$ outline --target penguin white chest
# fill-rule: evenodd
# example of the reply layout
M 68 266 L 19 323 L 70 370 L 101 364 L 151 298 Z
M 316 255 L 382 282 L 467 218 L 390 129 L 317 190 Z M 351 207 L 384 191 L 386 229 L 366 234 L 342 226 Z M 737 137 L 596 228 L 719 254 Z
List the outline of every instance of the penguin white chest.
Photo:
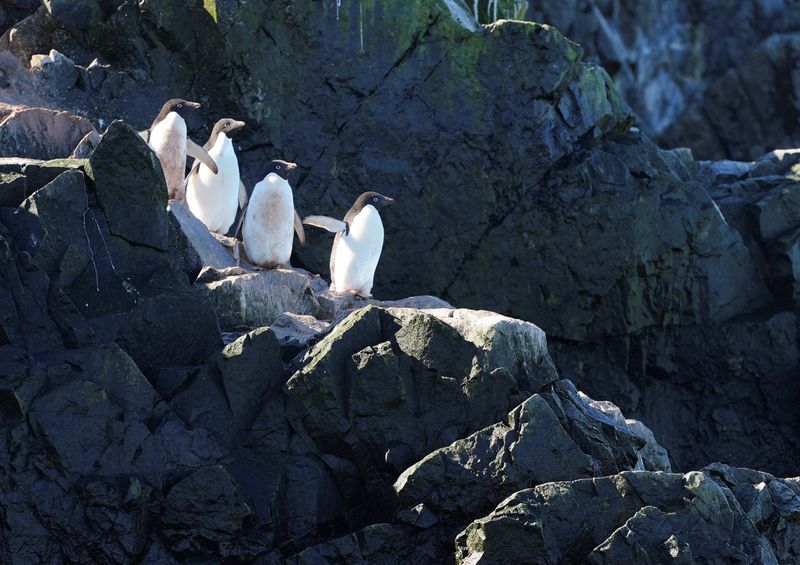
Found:
M 248 257 L 255 264 L 270 268 L 289 264 L 292 249 L 294 228 L 294 208 L 292 191 L 288 182 L 275 173 L 271 173 L 255 186 L 246 214 L 243 227 L 243 244 Z
M 168 188 L 169 198 L 174 199 L 183 199 L 183 183 L 186 165 L 187 135 L 186 123 L 182 117 L 175 112 L 171 112 L 153 128 L 150 134 L 149 144 L 160 160 Z
M 384 228 L 378 211 L 372 205 L 367 205 L 357 214 L 351 223 L 348 235 L 342 234 L 338 242 L 335 246 L 334 268 L 331 276 L 336 292 L 355 291 L 368 296 L 371 292 L 375 271 L 381 254 L 384 236 Z
M 240 179 L 238 162 L 231 139 L 223 133 L 219 133 L 215 143 L 208 153 L 218 166 L 218 174 L 215 174 L 201 162 L 196 173 L 191 175 L 188 180 L 186 197 L 188 206 L 194 215 L 199 219 L 212 231 L 223 234 L 227 233 L 235 218 L 238 207 L 238 194 Z

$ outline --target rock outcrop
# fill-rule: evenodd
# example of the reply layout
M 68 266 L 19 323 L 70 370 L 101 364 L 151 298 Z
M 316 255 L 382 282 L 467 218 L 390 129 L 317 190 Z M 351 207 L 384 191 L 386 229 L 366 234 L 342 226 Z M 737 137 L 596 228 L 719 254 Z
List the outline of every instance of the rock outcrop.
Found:
M 795 416 L 783 407 L 800 396 L 794 377 L 800 367 L 793 304 L 774 276 L 787 272 L 790 259 L 764 261 L 763 254 L 729 216 L 731 208 L 714 202 L 718 190 L 687 150 L 661 151 L 646 135 L 631 127 L 637 114 L 644 129 L 665 128 L 661 102 L 681 99 L 662 88 L 651 113 L 648 89 L 674 81 L 687 102 L 683 120 L 694 120 L 690 106 L 712 105 L 715 127 L 691 126 L 687 131 L 730 131 L 754 142 L 753 151 L 766 146 L 773 125 L 755 133 L 727 118 L 738 97 L 716 101 L 715 88 L 731 92 L 726 72 L 766 40 L 773 66 L 755 55 L 751 66 L 785 78 L 784 63 L 790 61 L 794 11 L 786 18 L 762 2 L 747 6 L 736 50 L 692 29 L 715 29 L 723 2 L 704 1 L 698 12 L 685 13 L 675 1 L 615 11 L 612 3 L 529 4 L 530 10 L 585 43 L 588 55 L 553 28 L 528 22 L 502 21 L 487 27 L 476 26 L 465 3 L 384 1 L 379 8 L 350 2 L 301 5 L 206 3 L 176 11 L 151 2 L 92 10 L 88 29 L 44 7 L 18 25 L 6 45 L 26 66 L 36 53 L 53 60 L 40 71 L 15 70 L 4 93 L 18 102 L 22 92 L 37 91 L 43 103 L 92 118 L 98 126 L 120 115 L 143 129 L 170 92 L 204 101 L 205 108 L 189 121 L 198 140 L 221 113 L 240 116 L 250 124 L 237 144 L 245 183 L 252 186 L 266 157 L 284 156 L 301 164 L 294 184 L 299 211 L 342 216 L 360 191 L 378 189 L 398 199 L 384 215 L 387 237 L 375 287 L 376 295 L 387 299 L 427 293 L 464 307 L 485 308 L 536 322 L 549 334 L 553 356 L 563 372 L 594 397 L 615 399 L 626 414 L 646 420 L 670 450 L 677 468 L 690 470 L 717 459 L 783 474 L 796 473 L 781 454 L 800 452 Z M 690 37 L 709 64 L 705 101 L 688 102 L 694 87 L 670 74 L 683 72 L 684 56 L 673 59 L 672 41 L 642 42 L 667 47 L 646 53 L 634 45 L 637 28 L 643 37 Z M 267 323 L 280 314 L 280 304 L 259 313 L 242 311 L 253 285 L 209 273 L 213 299 L 228 314 L 224 329 L 241 332 L 243 317 Z M 309 229 L 309 245 L 295 253 L 293 264 L 326 277 L 331 240 L 329 234 Z M 317 316 L 302 283 L 284 298 L 303 305 L 301 314 Z M 642 57 L 667 65 L 663 74 L 642 63 L 639 79 L 619 78 Z M 597 55 L 617 78 L 635 110 L 629 108 L 603 69 L 587 62 Z M 779 198 L 772 204 L 784 223 L 792 221 L 792 201 Z M 179 254 L 192 277 L 205 265 L 194 256 Z M 754 111 L 751 124 L 771 124 L 773 114 Z M 499 2 L 498 15 L 516 15 L 514 2 Z M 767 41 L 770 29 L 788 33 Z M 677 125 L 676 109 L 663 114 Z M 232 265 L 207 263 L 219 270 Z
M 797 514 L 786 514 L 800 503 L 800 486 L 793 480 L 779 481 L 767 475 L 720 466 L 683 475 L 646 472 L 627 472 L 603 478 L 550 483 L 516 493 L 505 500 L 490 514 L 472 523 L 457 537 L 455 562 L 480 564 L 581 562 L 590 563 L 695 563 L 726 563 L 733 559 L 761 563 L 789 563 L 797 558 Z M 782 521 L 783 531 L 763 527 L 760 517 Z M 753 495 L 763 491 L 765 506 L 760 508 Z
M 605 70 L 585 61 L 582 48 L 551 26 L 514 20 L 479 27 L 460 0 L 290 3 L 189 2 L 180 9 L 158 2 L 47 2 L 39 8 L 13 0 L 22 16 L 0 39 L 0 137 L 42 159 L 0 158 L 0 490 L 3 494 L 0 562 L 399 562 L 416 563 L 586 560 L 596 562 L 679 560 L 793 562 L 798 558 L 798 481 L 740 468 L 744 464 L 785 476 L 797 474 L 798 333 L 798 152 L 775 152 L 754 163 L 695 161 L 689 150 L 661 150 L 641 128 Z M 294 194 L 300 211 L 342 216 L 360 191 L 376 189 L 398 198 L 384 216 L 386 239 L 373 301 L 329 292 L 325 282 L 331 235 L 313 231 L 287 271 L 255 272 L 233 259 L 230 240 L 209 235 L 181 205 L 168 207 L 161 164 L 138 135 L 164 100 L 175 95 L 203 101 L 190 133 L 199 140 L 219 114 L 237 115 L 253 125 L 237 144 L 245 180 L 252 185 L 265 157 L 286 157 L 301 163 Z M 1 128 L 23 115 L 59 116 L 77 127 L 38 146 Z M 791 57 L 792 39 L 778 38 L 770 49 L 776 75 Z
M 304 561 L 315 555 L 347 554 L 351 541 L 375 531 L 374 540 L 358 551 L 368 560 L 396 551 L 429 563 L 451 559 L 454 535 L 508 492 L 555 478 L 572 479 L 637 468 L 670 469 L 666 454 L 645 429 L 581 395 L 569 381 L 560 379 L 548 352 L 544 332 L 533 324 L 489 312 L 458 309 L 430 296 L 381 303 L 330 293 L 319 278 L 304 291 L 320 320 L 297 311 L 298 303 L 274 299 L 269 321 L 240 316 L 232 342 L 221 346 L 227 311 L 209 297 L 207 271 L 196 272 L 202 257 L 227 257 L 222 243 L 182 229 L 182 209 L 167 210 L 166 190 L 159 162 L 132 128 L 114 121 L 87 160 L 4 160 L 10 205 L 2 209 L 2 311 L 0 317 L 0 408 L 3 423 L 0 489 L 4 494 L 2 561 L 167 562 L 202 559 Z M 253 308 L 243 306 L 240 312 L 258 313 L 263 296 L 280 297 L 289 277 L 309 278 L 301 271 L 253 272 L 227 273 L 232 286 L 257 283 L 262 288 Z M 494 456 L 490 476 L 482 465 L 464 465 L 459 483 L 429 467 L 431 459 L 468 451 L 476 460 Z M 488 433 L 505 441 L 505 449 L 474 442 Z M 487 492 L 476 505 L 470 482 Z M 274 331 L 264 325 L 283 318 Z

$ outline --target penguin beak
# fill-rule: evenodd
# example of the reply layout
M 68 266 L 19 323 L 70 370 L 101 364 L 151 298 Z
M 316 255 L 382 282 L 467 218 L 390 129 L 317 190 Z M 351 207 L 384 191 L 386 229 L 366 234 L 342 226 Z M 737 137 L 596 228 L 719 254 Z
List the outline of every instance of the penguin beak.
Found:
M 395 202 L 395 200 L 393 198 L 387 197 L 383 197 L 385 198 L 384 205 L 388 205 L 396 203 Z
M 186 106 L 187 106 L 194 110 L 198 109 L 202 107 L 200 103 L 188 101 L 186 102 Z
M 287 168 L 286 166 L 287 174 L 290 173 L 297 168 L 297 165 L 294 163 L 287 163 Z
M 239 129 L 245 126 L 247 124 L 243 121 L 234 121 L 232 126 L 230 129 L 231 131 Z

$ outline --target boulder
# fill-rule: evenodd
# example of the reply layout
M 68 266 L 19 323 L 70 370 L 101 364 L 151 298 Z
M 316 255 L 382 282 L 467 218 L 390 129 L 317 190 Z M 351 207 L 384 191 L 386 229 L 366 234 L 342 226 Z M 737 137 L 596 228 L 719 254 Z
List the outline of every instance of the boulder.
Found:
M 73 61 L 56 50 L 52 48 L 48 55 L 38 54 L 31 56 L 30 69 L 40 84 L 44 84 L 55 92 L 61 93 L 74 87 L 78 78 L 78 71 Z
M 26 157 L 40 159 L 54 159 L 67 157 L 83 137 L 95 129 L 89 120 L 66 112 L 40 108 L 24 108 L 11 113 L 0 121 L 0 157 Z
M 445 523 L 457 522 L 460 516 L 477 516 L 489 511 L 503 499 L 519 490 L 543 483 L 571 478 L 600 476 L 637 468 L 670 471 L 667 455 L 653 439 L 651 444 L 659 448 L 661 457 L 651 458 L 645 448 L 645 440 L 627 424 L 609 419 L 578 394 L 570 382 L 558 382 L 545 392 L 531 396 L 509 413 L 507 420 L 483 429 L 444 448 L 434 451 L 402 473 L 393 486 L 403 502 L 410 506 L 421 504 Z
M 319 312 L 319 304 L 311 289 L 313 275 L 297 269 L 278 269 L 250 272 L 238 267 L 219 269 L 207 266 L 199 275 L 196 282 L 204 291 L 215 308 L 220 321 L 220 327 L 225 331 L 234 331 L 268 325 L 284 312 L 313 315 Z
M 100 143 L 91 155 L 86 173 L 92 181 L 99 205 L 108 218 L 110 232 L 132 243 L 144 245 L 160 250 L 166 250 L 168 241 L 169 223 L 166 211 L 167 195 L 163 173 L 157 157 L 133 128 L 120 121 L 115 121 L 106 130 Z M 143 190 L 130 190 L 136 186 L 147 187 Z

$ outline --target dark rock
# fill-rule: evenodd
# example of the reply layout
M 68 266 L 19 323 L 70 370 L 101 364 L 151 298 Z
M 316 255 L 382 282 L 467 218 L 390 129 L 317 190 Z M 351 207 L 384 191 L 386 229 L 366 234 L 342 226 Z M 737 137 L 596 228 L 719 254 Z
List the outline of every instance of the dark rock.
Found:
M 730 490 L 721 486 L 701 471 L 682 475 L 646 472 L 624 472 L 610 477 L 544 484 L 533 489 L 520 491 L 504 501 L 488 516 L 473 522 L 456 539 L 456 562 L 461 563 L 516 563 L 585 562 L 589 563 L 680 562 L 726 563 L 733 559 L 742 559 L 754 562 L 778 563 L 768 541 L 759 533 Z
M 18 206 L 26 197 L 26 179 L 25 175 L 15 172 L 0 173 L 0 206 Z
M 198 470 L 171 488 L 167 496 L 162 522 L 165 536 L 171 549 L 181 555 L 202 556 L 219 556 L 223 558 L 251 558 L 266 549 L 256 540 L 236 539 L 253 513 L 239 492 L 235 482 L 222 466 L 209 466 Z
M 228 345 L 204 366 L 189 386 L 174 399 L 171 405 L 188 423 L 216 433 L 228 443 L 237 432 L 248 429 L 262 407 L 266 393 L 277 390 L 284 384 L 283 369 L 278 342 L 273 332 L 265 327 L 248 333 Z
M 287 560 L 287 564 L 298 565 L 345 564 L 356 563 L 390 563 L 405 564 L 425 562 L 417 559 L 409 547 L 408 534 L 396 526 L 388 524 L 373 524 L 356 533 L 341 537 L 322 544 L 310 547 Z
M 102 17 L 102 13 L 100 5 L 95 0 L 44 0 L 43 4 L 50 14 L 57 20 L 63 24 L 68 28 L 82 31 L 86 31 Z
M 519 490 L 543 483 L 571 478 L 599 476 L 636 468 L 669 471 L 670 467 L 665 452 L 661 457 L 651 459 L 644 450 L 645 440 L 628 425 L 611 420 L 578 395 L 571 383 L 559 382 L 539 394 L 533 395 L 509 413 L 507 420 L 486 428 L 431 453 L 401 474 L 393 488 L 406 504 L 423 503 L 452 525 L 464 516 L 477 516 L 490 510 L 503 499 Z
M 800 555 L 800 482 L 796 479 L 778 479 L 766 473 L 747 469 L 735 468 L 717 463 L 704 468 L 704 472 L 723 487 L 729 488 L 758 531 L 768 540 L 779 563 L 789 563 L 795 561 Z
M 132 128 L 119 121 L 115 121 L 108 127 L 100 143 L 90 157 L 87 174 L 94 184 L 94 190 L 100 206 L 108 218 L 110 231 L 115 235 L 122 237 L 133 244 L 147 245 L 160 250 L 167 249 L 169 222 L 166 211 L 167 199 L 166 187 L 160 163 L 153 152 Z M 131 190 L 136 186 L 147 187 L 147 190 Z
M 793 64 L 800 28 L 800 14 L 793 3 L 782 0 L 763 2 L 756 0 L 674 0 L 670 1 L 638 0 L 622 9 L 613 1 L 570 0 L 562 3 L 529 0 L 526 18 L 555 25 L 568 37 L 584 46 L 588 59 L 603 64 L 635 111 L 643 127 L 667 146 L 688 146 L 702 158 L 750 160 L 775 147 L 799 146 L 796 69 Z M 500 17 L 513 17 L 505 6 L 500 3 Z M 736 12 L 735 22 L 719 16 Z

